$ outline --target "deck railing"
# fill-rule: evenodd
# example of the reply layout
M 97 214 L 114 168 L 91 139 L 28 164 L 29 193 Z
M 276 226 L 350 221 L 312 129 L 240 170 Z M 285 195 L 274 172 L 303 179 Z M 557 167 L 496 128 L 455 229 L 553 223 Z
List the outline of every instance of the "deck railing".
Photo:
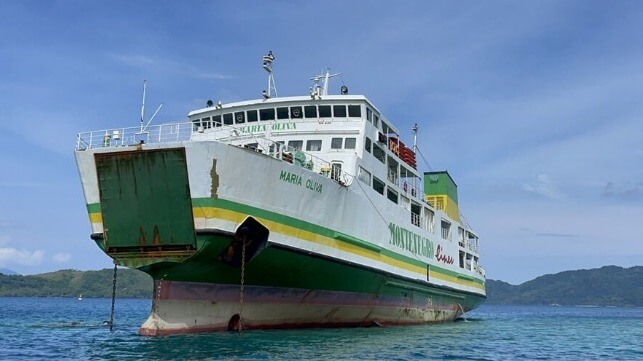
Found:
M 117 128 L 86 132 L 82 132 L 77 135 L 76 150 L 80 150 L 107 147 L 113 147 L 134 145 L 144 143 L 159 143 L 173 141 L 189 140 L 191 136 L 193 127 L 193 123 L 174 123 L 170 124 L 153 125 L 141 130 L 141 127 Z
M 149 126 L 141 131 L 141 127 L 117 128 L 77 133 L 76 150 L 128 146 L 143 144 L 150 144 L 177 141 L 190 141 L 193 135 L 202 133 L 198 128 L 195 132 L 193 122 L 155 125 Z M 292 149 L 274 142 L 270 141 L 273 146 L 268 149 L 253 149 L 274 158 L 298 165 L 309 170 L 323 175 L 334 180 L 343 185 L 347 186 L 352 183 L 354 176 L 334 167 L 328 162 L 309 153 Z M 254 138 L 254 135 L 235 131 L 235 127 L 231 127 L 231 135 L 217 140 L 228 144 L 240 140 Z M 304 157 L 297 157 L 303 153 Z

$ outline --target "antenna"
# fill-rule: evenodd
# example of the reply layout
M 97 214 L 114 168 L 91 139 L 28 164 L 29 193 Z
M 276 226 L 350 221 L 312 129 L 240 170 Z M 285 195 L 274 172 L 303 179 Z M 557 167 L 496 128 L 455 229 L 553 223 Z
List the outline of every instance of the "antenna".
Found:
M 262 59 L 263 61 L 263 67 L 268 73 L 268 91 L 264 90 L 262 93 L 264 99 L 268 99 L 272 97 L 274 91 L 274 97 L 278 97 L 274 77 L 272 71 L 274 59 L 275 58 L 272 52 L 273 51 L 269 51 L 267 55 L 264 55 Z
M 414 137 L 413 146 L 413 152 L 416 153 L 417 153 L 417 133 L 419 128 L 417 123 L 415 123 L 412 129 Z
M 152 121 L 159 111 L 163 105 L 163 103 L 161 103 L 152 116 L 145 124 L 145 111 L 146 89 L 146 80 L 144 80 L 143 87 L 143 97 L 141 110 L 140 127 L 140 132 L 143 133 Z
M 342 73 L 330 74 L 330 67 L 327 67 L 325 74 L 317 75 L 310 79 L 314 81 L 314 84 L 311 91 L 311 98 L 315 99 L 315 98 L 319 99 L 323 96 L 328 95 L 329 78 L 341 75 Z M 319 81 L 323 79 L 323 84 L 319 86 Z M 346 93 L 349 91 L 346 87 Z

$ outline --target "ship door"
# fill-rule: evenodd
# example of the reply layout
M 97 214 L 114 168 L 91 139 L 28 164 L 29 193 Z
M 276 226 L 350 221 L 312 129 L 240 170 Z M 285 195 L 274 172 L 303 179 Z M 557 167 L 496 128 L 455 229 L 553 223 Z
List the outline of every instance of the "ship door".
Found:
M 103 221 L 105 242 L 108 254 L 112 255 L 123 252 L 160 253 L 167 251 L 187 251 L 196 249 L 196 245 L 192 207 L 184 147 L 172 149 L 141 150 L 113 153 L 99 153 L 95 154 L 101 210 Z

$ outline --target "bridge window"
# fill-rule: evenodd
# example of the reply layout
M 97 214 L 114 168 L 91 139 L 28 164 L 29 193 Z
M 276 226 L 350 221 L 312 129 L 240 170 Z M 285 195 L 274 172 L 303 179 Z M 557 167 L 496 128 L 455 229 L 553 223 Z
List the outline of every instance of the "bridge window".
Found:
M 314 106 L 305 106 L 304 108 L 304 112 L 305 118 L 318 118 L 317 107 L 313 105 Z
M 303 117 L 303 113 L 302 108 L 301 106 L 295 106 L 290 108 L 290 117 L 293 119 L 300 119 Z
M 306 150 L 309 151 L 320 151 L 321 149 L 322 144 L 322 140 L 308 140 L 306 143 Z
M 334 105 L 333 108 L 333 113 L 334 117 L 345 117 L 347 116 L 346 107 L 345 105 Z
M 235 122 L 236 124 L 245 123 L 245 113 L 243 112 L 236 112 L 235 115 Z
M 258 121 L 258 115 L 257 110 L 251 110 L 247 111 L 247 121 L 250 122 L 254 122 Z
M 232 125 L 233 123 L 233 117 L 232 113 L 225 113 L 227 114 L 223 114 L 223 123 L 226 125 Z
M 331 143 L 331 149 L 342 149 L 342 138 L 332 138 Z
M 367 108 L 366 111 L 366 117 L 367 121 L 372 122 L 372 110 L 369 108 Z
M 361 117 L 361 106 L 359 105 L 348 105 L 348 116 L 351 117 L 357 117 L 357 118 Z
M 201 124 L 204 129 L 208 129 L 211 128 L 211 124 L 210 119 L 211 119 L 210 117 L 206 117 L 201 119 Z
M 220 127 L 222 124 L 222 116 L 220 115 L 216 115 L 212 117 L 213 121 L 214 127 Z
M 288 119 L 289 117 L 289 111 L 288 107 L 278 107 L 277 110 L 277 119 Z
M 275 112 L 274 108 L 269 108 L 265 109 L 260 109 L 259 111 L 260 115 L 260 119 L 261 121 L 274 120 L 275 118 Z
M 372 142 L 370 138 L 366 137 L 365 140 L 365 150 L 370 153 L 371 153 Z
M 332 117 L 331 110 L 331 106 L 329 105 L 320 105 L 319 108 L 319 117 L 324 118 L 328 118 Z
M 347 149 L 355 149 L 356 147 L 356 138 L 346 138 L 345 141 L 344 148 Z

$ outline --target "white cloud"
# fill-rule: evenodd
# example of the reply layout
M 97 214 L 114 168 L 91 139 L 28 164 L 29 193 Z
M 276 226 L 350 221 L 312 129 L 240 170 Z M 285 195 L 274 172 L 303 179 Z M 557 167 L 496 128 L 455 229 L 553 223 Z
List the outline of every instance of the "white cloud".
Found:
M 18 249 L 9 247 L 4 247 L 0 249 L 0 266 L 6 267 L 11 265 L 32 266 L 39 265 L 42 261 L 46 253 L 42 250 L 30 251 L 22 249 Z
M 554 200 L 559 200 L 564 198 L 564 194 L 558 189 L 557 185 L 553 183 L 549 176 L 545 174 L 539 174 L 536 184 L 531 184 L 523 183 L 522 188 L 526 191 L 537 194 L 546 198 Z
M 52 256 L 52 260 L 57 263 L 67 263 L 71 258 L 71 254 L 67 253 L 57 253 Z

